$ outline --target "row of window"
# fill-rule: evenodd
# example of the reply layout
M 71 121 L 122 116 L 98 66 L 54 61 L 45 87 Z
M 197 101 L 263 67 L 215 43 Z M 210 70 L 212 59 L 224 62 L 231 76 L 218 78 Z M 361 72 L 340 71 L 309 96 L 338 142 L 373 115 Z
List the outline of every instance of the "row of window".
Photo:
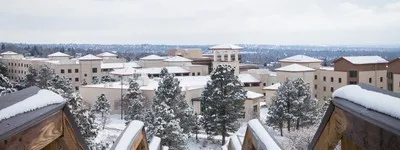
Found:
M 383 82 L 383 77 L 380 77 L 380 82 Z M 369 83 L 372 83 L 372 78 L 369 78 Z
M 61 68 L 60 73 L 64 74 L 66 72 L 64 71 L 66 70 L 62 69 Z M 67 69 L 68 74 L 69 73 L 72 73 L 72 69 Z M 75 73 L 79 73 L 79 69 L 75 69 L 74 71 Z
M 316 83 L 314 86 L 314 89 L 318 90 L 316 89 L 318 89 L 318 85 Z M 334 90 L 334 88 L 332 86 L 330 89 L 330 92 L 333 92 Z M 326 86 L 323 86 L 323 91 L 326 91 L 327 87 L 326 89 Z
M 13 66 L 24 67 L 28 68 L 30 66 L 28 64 L 18 63 L 8 63 L 9 66 Z
M 195 76 L 196 74 L 195 72 L 192 72 L 192 76 Z M 198 72 L 197 71 L 197 75 L 200 76 L 200 74 L 202 73 Z
M 16 73 L 23 74 L 27 74 L 27 72 L 22 70 L 13 70 L 11 69 L 7 71 L 10 73 Z
M 342 83 L 342 79 L 340 78 L 338 78 L 338 83 Z M 334 82 L 334 77 L 331 77 L 330 80 L 332 82 Z M 316 76 L 315 74 L 314 79 L 317 80 L 318 78 L 317 74 Z M 323 81 L 326 81 L 326 76 L 323 76 Z
M 244 83 L 244 87 L 256 87 L 260 86 L 260 83 Z

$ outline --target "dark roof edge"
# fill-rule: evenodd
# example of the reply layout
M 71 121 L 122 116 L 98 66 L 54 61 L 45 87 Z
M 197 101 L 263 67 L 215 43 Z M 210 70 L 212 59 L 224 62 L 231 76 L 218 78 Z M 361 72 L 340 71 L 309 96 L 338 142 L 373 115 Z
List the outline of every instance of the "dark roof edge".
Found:
M 317 141 L 321 135 L 331 116 L 334 110 L 334 106 L 335 107 L 332 102 L 329 105 L 329 106 L 323 118 L 322 119 L 320 124 L 311 142 L 308 146 L 308 150 L 313 150 L 315 146 Z

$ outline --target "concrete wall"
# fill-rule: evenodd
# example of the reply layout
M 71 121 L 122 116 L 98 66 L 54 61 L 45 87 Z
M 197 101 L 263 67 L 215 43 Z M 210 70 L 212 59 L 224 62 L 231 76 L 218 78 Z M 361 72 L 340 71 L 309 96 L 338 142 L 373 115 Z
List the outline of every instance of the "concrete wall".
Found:
M 331 88 L 333 88 L 333 91 L 334 91 L 343 86 L 347 85 L 347 72 L 336 71 L 330 70 L 317 70 L 316 73 L 317 79 L 315 79 L 315 83 L 310 88 L 314 89 L 314 97 L 320 100 L 328 100 L 331 96 L 332 95 Z M 341 79 L 341 83 L 339 83 L 339 79 Z M 326 80 L 325 81 L 323 80 L 324 76 Z M 331 78 L 333 78 L 333 82 L 332 83 Z M 326 90 L 324 92 L 324 86 Z
M 287 66 L 293 64 L 298 64 L 312 68 L 317 69 L 319 69 L 321 67 L 321 63 L 319 62 L 280 62 L 281 66 L 284 67 L 282 66 Z
M 165 62 L 162 60 L 139 60 L 139 62 L 138 62 L 141 67 L 143 68 L 158 67 L 165 67 Z

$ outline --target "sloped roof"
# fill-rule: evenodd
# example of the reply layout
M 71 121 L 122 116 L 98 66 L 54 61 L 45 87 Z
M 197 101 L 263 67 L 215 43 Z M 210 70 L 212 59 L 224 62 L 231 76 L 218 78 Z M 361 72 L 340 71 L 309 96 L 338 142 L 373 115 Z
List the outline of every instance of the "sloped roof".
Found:
M 16 55 L 19 54 L 12 51 L 7 51 L 0 54 L 3 55 Z
M 304 55 L 297 55 L 293 56 L 278 60 L 281 62 L 297 62 L 302 63 L 311 62 L 309 63 L 316 62 L 322 62 L 322 60 L 311 57 Z
M 95 56 L 91 54 L 87 54 L 89 55 L 86 55 L 82 57 L 78 58 L 78 60 L 102 60 L 102 58 Z
M 101 69 L 114 69 L 128 67 L 134 68 L 138 68 L 141 66 L 135 62 L 127 62 L 125 63 L 102 63 L 101 65 Z
M 262 94 L 250 91 L 247 91 L 246 96 L 248 99 L 254 99 L 259 98 L 265 96 Z
M 275 83 L 275 84 L 262 88 L 265 90 L 277 90 L 281 85 L 281 83 Z
M 3 119 L 0 122 L 0 140 L 6 139 L 11 136 L 23 131 L 28 128 L 34 125 L 39 121 L 53 114 L 57 111 L 61 110 L 65 104 L 65 100 L 60 96 L 51 91 L 45 90 L 47 92 L 39 92 L 44 90 L 37 87 L 30 87 L 25 89 L 6 95 L 0 97 L 0 111 Z M 38 103 L 47 104 L 45 105 L 41 105 Z M 49 103 L 50 100 L 53 103 Z M 30 105 L 24 105 L 28 103 Z
M 101 53 L 95 56 L 102 57 L 115 57 L 118 55 L 108 52 L 105 52 Z
M 216 45 L 209 48 L 209 50 L 238 50 L 243 49 L 242 47 L 232 44 L 219 44 L 221 45 Z
M 292 64 L 290 65 L 289 65 L 275 69 L 277 71 L 292 72 L 300 72 L 315 71 L 315 69 L 307 67 L 302 65 L 296 64 Z
M 388 61 L 379 56 L 345 56 L 347 57 L 342 57 L 334 61 L 335 62 L 341 59 L 344 59 L 348 61 L 353 64 L 369 64 L 384 63 L 388 63 Z
M 238 77 L 239 81 L 243 83 L 257 83 L 262 82 L 253 76 L 254 75 L 248 74 L 239 74 Z
M 48 57 L 70 57 L 70 55 L 60 52 L 54 52 L 56 53 L 49 54 Z
M 191 60 L 183 57 L 177 56 L 173 56 L 175 57 L 171 57 L 164 60 L 164 61 L 171 62 L 189 62 L 193 60 Z
M 145 57 L 140 58 L 140 60 L 161 60 L 166 59 L 157 55 L 150 55 Z

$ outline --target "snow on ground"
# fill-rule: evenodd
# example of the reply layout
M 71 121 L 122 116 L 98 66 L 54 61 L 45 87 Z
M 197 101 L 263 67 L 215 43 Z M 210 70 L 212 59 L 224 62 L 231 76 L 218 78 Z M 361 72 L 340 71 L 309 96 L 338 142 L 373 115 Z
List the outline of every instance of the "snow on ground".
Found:
M 0 110 L 0 121 L 4 119 L 7 119 L 17 115 L 20 114 L 38 109 L 54 104 L 57 104 L 65 102 L 64 98 L 57 94 L 49 90 L 45 90 L 44 89 L 40 90 L 34 95 L 12 105 Z
M 97 137 L 95 139 L 95 143 L 105 145 L 108 143 L 107 149 L 111 148 L 112 144 L 120 135 L 125 128 L 127 126 L 125 125 L 126 121 L 125 120 L 121 120 L 119 114 L 112 114 L 114 115 L 109 115 L 109 118 L 105 126 L 105 130 L 99 130 Z M 221 144 L 222 136 L 215 136 L 214 135 L 213 140 L 207 139 L 208 136 L 203 132 L 201 130 L 199 135 L 198 133 L 199 142 L 195 140 L 195 135 L 193 135 L 188 139 L 187 144 L 187 148 L 191 150 L 220 150 L 221 148 Z M 100 116 L 98 113 L 96 116 L 96 123 L 100 124 L 101 120 L 100 121 Z

